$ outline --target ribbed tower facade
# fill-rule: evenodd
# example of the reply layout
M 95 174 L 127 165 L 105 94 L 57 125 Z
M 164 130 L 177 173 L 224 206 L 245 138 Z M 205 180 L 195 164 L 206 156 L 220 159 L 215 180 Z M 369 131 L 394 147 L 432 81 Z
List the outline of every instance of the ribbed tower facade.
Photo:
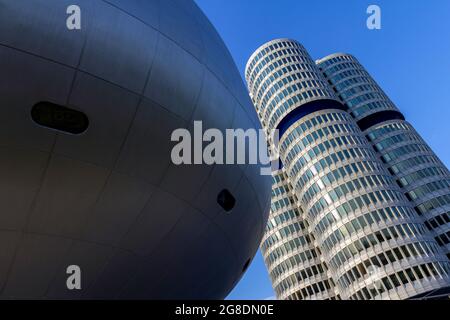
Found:
M 273 287 L 279 299 L 312 299 L 316 300 L 327 299 L 336 299 L 334 284 L 329 276 L 327 265 L 323 262 L 320 249 L 315 246 L 315 237 L 308 231 L 309 227 L 302 208 L 283 169 L 273 172 L 273 180 L 271 210 L 271 215 L 261 245 L 268 271 L 273 283 Z
M 392 102 L 359 62 L 356 58 L 348 54 L 334 54 L 317 61 L 318 65 L 323 73 L 352 114 L 388 169 L 422 218 L 425 224 L 433 233 L 438 244 L 443 247 L 446 254 L 450 259 L 450 172 L 445 166 Z
M 443 251 L 416 211 L 415 205 L 405 194 L 405 188 L 400 186 L 366 136 L 368 132 L 363 133 L 360 127 L 365 117 L 355 119 L 352 112 L 327 79 L 319 68 L 299 42 L 288 39 L 278 39 L 263 45 L 250 58 L 245 73 L 250 94 L 265 131 L 279 129 L 279 141 L 277 145 L 270 141 L 272 149 L 278 150 L 282 166 L 274 175 L 273 195 L 271 217 L 261 247 L 278 299 L 404 299 L 450 285 L 450 264 Z M 395 112 L 396 108 L 392 106 L 385 110 Z M 295 215 L 291 217 L 288 210 L 295 210 Z M 280 207 L 280 201 L 286 203 L 286 207 Z M 307 250 L 316 254 L 306 255 Z

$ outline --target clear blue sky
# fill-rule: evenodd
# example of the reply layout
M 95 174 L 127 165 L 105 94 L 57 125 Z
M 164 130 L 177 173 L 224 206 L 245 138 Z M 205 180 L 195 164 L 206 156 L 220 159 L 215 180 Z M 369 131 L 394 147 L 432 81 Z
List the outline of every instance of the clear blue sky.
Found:
M 368 70 L 446 165 L 450 165 L 450 0 L 385 0 L 381 1 L 349 0 L 195 0 L 213 23 L 227 45 L 242 75 L 248 58 L 257 47 L 274 38 L 287 37 L 297 39 L 306 47 L 314 59 L 320 58 L 334 52 L 347 52 L 355 55 Z M 228 298 L 233 299 L 264 299 L 274 295 L 261 255 L 259 252 L 241 281 Z M 371 4 L 380 5 L 382 12 L 382 30 L 369 31 L 366 27 L 366 9 Z

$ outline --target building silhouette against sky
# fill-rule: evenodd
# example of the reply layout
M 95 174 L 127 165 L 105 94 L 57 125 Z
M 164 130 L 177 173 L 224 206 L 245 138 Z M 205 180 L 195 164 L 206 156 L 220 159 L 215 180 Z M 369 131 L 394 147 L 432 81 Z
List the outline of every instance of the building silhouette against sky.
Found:
M 301 44 L 294 40 L 278 39 L 264 44 L 250 58 L 245 71 L 248 88 L 263 127 L 267 132 L 278 128 L 280 136 L 277 146 L 269 139 L 272 152 L 278 148 L 281 166 L 273 175 L 271 214 L 261 247 L 277 297 L 281 299 L 407 299 L 445 288 L 450 285 L 448 250 L 449 235 L 450 175 L 448 170 L 354 57 L 344 54 L 335 54 L 314 62 Z

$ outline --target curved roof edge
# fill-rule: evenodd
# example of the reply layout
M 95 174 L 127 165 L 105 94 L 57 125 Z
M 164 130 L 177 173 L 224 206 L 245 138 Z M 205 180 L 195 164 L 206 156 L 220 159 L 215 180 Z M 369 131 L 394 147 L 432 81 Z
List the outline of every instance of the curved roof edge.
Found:
M 249 65 L 254 58 L 260 51 L 269 46 L 275 43 L 281 42 L 284 41 L 288 41 L 295 42 L 301 45 L 302 44 L 298 41 L 294 39 L 290 38 L 277 38 L 272 40 L 271 40 L 263 44 L 254 51 L 247 61 L 245 68 L 245 74 L 246 76 Z
M 351 54 L 343 52 L 336 52 L 319 59 L 315 60 L 315 63 L 318 64 L 319 64 L 323 62 L 331 59 L 338 56 L 349 56 L 357 60 L 356 57 Z

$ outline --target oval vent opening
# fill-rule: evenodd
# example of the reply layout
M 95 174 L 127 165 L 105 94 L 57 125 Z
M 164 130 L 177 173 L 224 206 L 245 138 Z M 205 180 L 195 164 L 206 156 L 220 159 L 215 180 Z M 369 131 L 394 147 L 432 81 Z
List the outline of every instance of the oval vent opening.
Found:
M 226 189 L 224 189 L 218 194 L 217 199 L 218 204 L 226 211 L 229 212 L 233 209 L 236 203 L 236 201 L 233 195 Z
M 32 107 L 31 114 L 32 119 L 38 124 L 45 127 L 72 134 L 80 134 L 86 131 L 89 125 L 88 117 L 82 112 L 49 102 L 39 102 Z

